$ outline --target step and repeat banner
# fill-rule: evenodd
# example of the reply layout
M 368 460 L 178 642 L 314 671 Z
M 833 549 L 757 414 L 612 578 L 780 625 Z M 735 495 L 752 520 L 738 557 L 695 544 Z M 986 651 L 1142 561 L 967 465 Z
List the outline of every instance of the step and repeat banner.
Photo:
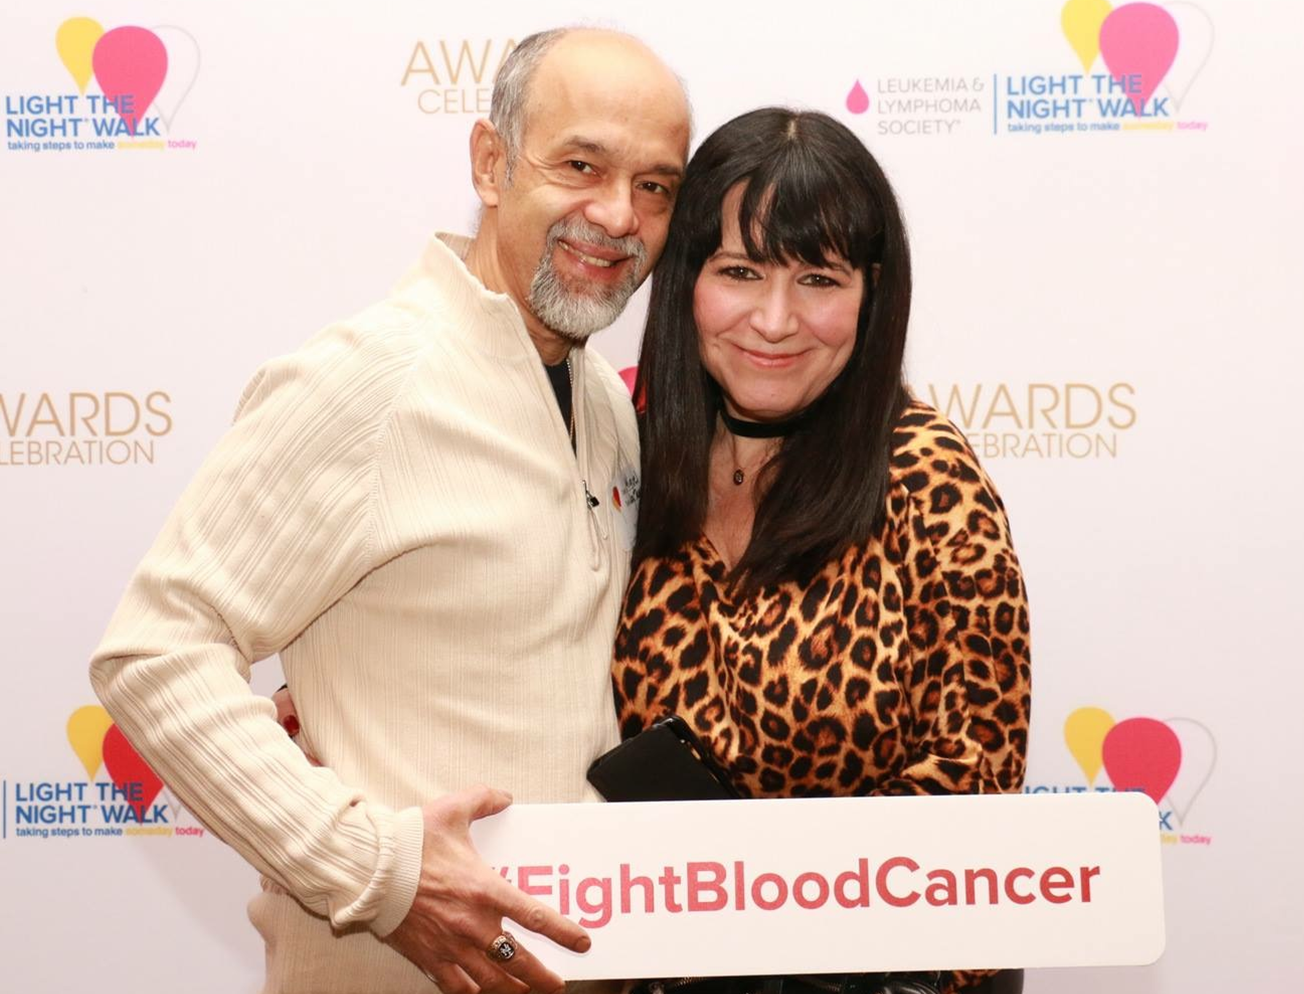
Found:
M 0 700 L 0 989 L 223 992 L 258 989 L 262 948 L 243 911 L 257 878 L 156 779 L 93 699 L 85 665 L 133 568 L 260 363 L 382 296 L 436 230 L 469 231 L 476 217 L 466 151 L 471 124 L 487 112 L 494 72 L 518 39 L 540 28 L 579 22 L 619 27 L 644 37 L 687 81 L 698 138 L 741 111 L 776 102 L 833 113 L 866 141 L 897 187 L 911 229 L 917 277 L 908 368 L 913 389 L 962 427 L 1006 498 L 1033 605 L 1035 686 L 1028 792 L 1074 793 L 1140 787 L 1159 804 L 1168 951 L 1154 967 L 1030 971 L 1030 992 L 1205 992 L 1290 986 L 1304 978 L 1297 952 L 1303 875 L 1294 856 L 1301 804 L 1288 772 L 1298 730 L 1301 455 L 1301 135 L 1298 4 L 1252 0 L 1112 4 L 1107 0 L 861 0 L 857 2 L 615 5 L 586 2 L 208 2 L 11 0 L 0 11 L 2 322 L 0 326 L 0 612 L 6 692 Z M 593 346 L 624 370 L 636 365 L 645 293 Z M 268 693 L 281 682 L 274 659 L 255 667 L 254 689 Z

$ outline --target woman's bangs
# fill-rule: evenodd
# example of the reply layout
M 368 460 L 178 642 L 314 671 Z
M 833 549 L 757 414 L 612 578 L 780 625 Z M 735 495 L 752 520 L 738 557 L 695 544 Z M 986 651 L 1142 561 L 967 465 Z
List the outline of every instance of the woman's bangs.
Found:
M 740 231 L 746 254 L 757 263 L 785 264 L 796 260 L 812 266 L 828 266 L 835 256 L 857 268 L 865 268 L 877 226 L 877 213 L 861 185 L 839 176 L 799 153 L 780 154 L 772 164 L 762 166 L 748 181 L 739 210 Z

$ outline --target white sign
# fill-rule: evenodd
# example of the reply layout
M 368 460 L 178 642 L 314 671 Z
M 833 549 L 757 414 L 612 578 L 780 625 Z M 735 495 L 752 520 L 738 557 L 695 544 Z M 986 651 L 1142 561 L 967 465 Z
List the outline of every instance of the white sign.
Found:
M 590 929 L 591 952 L 577 956 L 519 928 L 521 942 L 566 979 L 628 978 L 1146 964 L 1157 960 L 1165 945 L 1157 808 L 1141 793 L 814 799 L 622 804 L 516 806 L 474 826 L 474 840 L 482 855 L 510 881 Z

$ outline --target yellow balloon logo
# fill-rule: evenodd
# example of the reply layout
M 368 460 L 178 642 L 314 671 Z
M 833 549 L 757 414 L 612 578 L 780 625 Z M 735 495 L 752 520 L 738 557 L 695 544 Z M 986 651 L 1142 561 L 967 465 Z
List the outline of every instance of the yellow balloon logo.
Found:
M 67 724 L 67 736 L 70 744 L 87 772 L 88 780 L 94 780 L 103 760 L 103 745 L 106 734 L 114 722 L 104 709 L 96 704 L 77 709 L 70 717 Z
M 1105 710 L 1095 707 L 1082 707 L 1071 713 L 1065 721 L 1064 734 L 1068 748 L 1082 770 L 1089 785 L 1093 785 L 1103 766 L 1103 744 L 1106 736 L 1116 723 Z
M 74 17 L 63 22 L 56 31 L 56 47 L 61 60 L 73 78 L 83 96 L 93 73 L 92 56 L 96 45 L 105 31 L 98 22 L 88 17 Z
M 1098 55 L 1101 26 L 1113 8 L 1107 0 L 1068 0 L 1062 9 L 1061 22 L 1063 32 L 1081 62 L 1084 72 L 1088 72 Z

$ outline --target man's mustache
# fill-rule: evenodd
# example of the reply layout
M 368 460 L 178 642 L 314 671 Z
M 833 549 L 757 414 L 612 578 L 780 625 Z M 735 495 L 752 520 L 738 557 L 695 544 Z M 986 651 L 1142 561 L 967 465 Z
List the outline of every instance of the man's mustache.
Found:
M 647 250 L 641 239 L 633 235 L 615 238 L 608 235 L 599 227 L 577 218 L 568 218 L 557 222 L 548 231 L 546 245 L 548 251 L 554 249 L 558 240 L 577 241 L 610 250 L 631 258 L 639 269 L 643 268 L 647 255 Z

